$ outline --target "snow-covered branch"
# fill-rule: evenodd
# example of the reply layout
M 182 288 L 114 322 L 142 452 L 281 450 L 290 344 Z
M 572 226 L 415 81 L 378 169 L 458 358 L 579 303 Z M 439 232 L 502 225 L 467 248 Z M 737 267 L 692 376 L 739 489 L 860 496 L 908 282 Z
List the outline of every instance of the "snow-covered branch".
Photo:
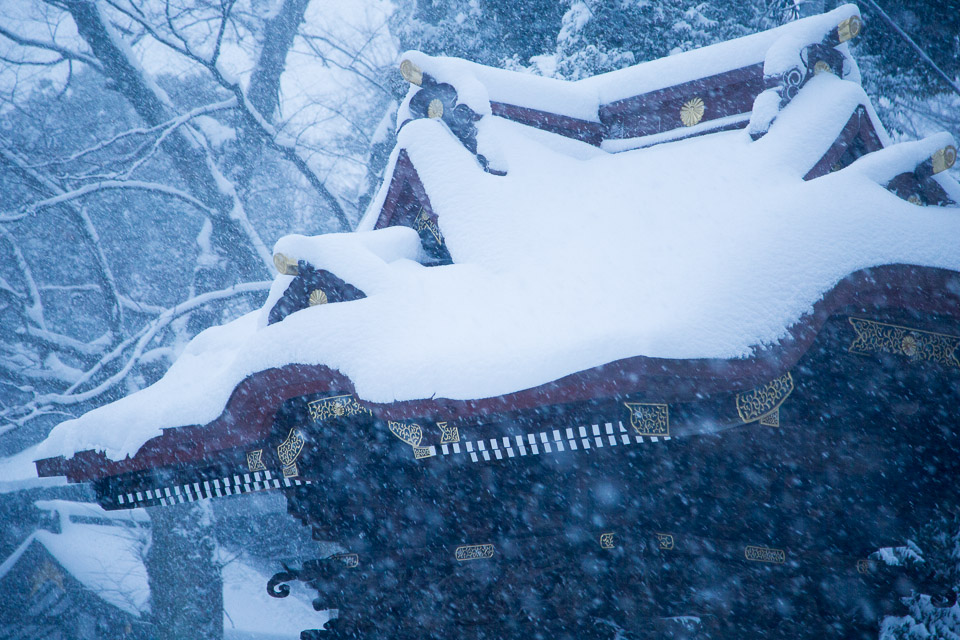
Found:
M 226 289 L 198 295 L 166 310 L 141 328 L 137 333 L 118 344 L 91 367 L 76 378 L 65 392 L 38 395 L 34 400 L 21 406 L 0 411 L 0 419 L 20 426 L 39 413 L 46 413 L 57 407 L 66 407 L 81 404 L 95 399 L 124 381 L 138 365 L 143 364 L 146 354 L 150 354 L 148 360 L 159 354 L 147 349 L 154 339 L 177 319 L 202 307 L 223 301 L 267 291 L 272 283 L 268 281 L 239 284 Z M 93 387 L 80 391 L 81 387 L 91 382 L 122 359 L 121 363 L 112 374 L 96 383 Z M 4 363 L 0 359 L 0 368 L 4 368 Z
M 174 198 L 189 204 L 207 216 L 216 216 L 217 213 L 189 194 L 166 184 L 132 180 L 105 180 L 99 182 L 88 184 L 26 206 L 19 215 L 20 217 L 41 211 L 41 210 L 85 197 L 100 191 L 126 189 L 146 191 Z M 7 219 L 12 219 L 16 216 L 10 215 Z
M 48 42 L 26 37 L 15 33 L 0 24 L 0 36 L 5 38 L 19 45 L 27 47 L 40 49 L 52 52 L 57 54 L 61 57 L 56 62 L 67 60 L 71 60 L 84 63 L 97 70 L 102 72 L 102 67 L 96 59 L 84 53 L 73 50 L 59 45 L 54 42 Z

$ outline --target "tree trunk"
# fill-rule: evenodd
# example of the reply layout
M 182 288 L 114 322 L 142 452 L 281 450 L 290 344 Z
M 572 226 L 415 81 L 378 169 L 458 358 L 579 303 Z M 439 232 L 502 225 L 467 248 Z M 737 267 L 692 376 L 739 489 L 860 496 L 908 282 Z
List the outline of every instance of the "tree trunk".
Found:
M 203 269 L 215 268 L 221 270 L 221 274 L 206 274 L 205 278 L 220 284 L 261 279 L 265 276 L 266 268 L 243 233 L 241 224 L 230 216 L 236 205 L 233 196 L 220 188 L 222 177 L 215 174 L 206 150 L 199 139 L 191 137 L 190 130 L 180 127 L 170 133 L 161 145 L 172 160 L 173 166 L 192 194 L 214 212 L 210 220 L 214 228 L 211 239 L 216 242 L 211 248 L 221 260 L 207 261 L 220 264 L 203 265 Z M 117 42 L 118 37 L 104 18 L 96 2 L 85 0 L 69 0 L 62 5 L 73 17 L 79 33 L 99 61 L 115 89 L 124 95 L 134 109 L 149 126 L 157 126 L 172 119 L 174 113 L 143 75 L 142 71 Z
M 150 509 L 152 524 L 152 542 L 147 553 L 146 562 L 151 598 L 151 618 L 157 628 L 153 636 L 156 640 L 212 640 L 223 637 L 223 587 L 220 569 L 216 556 L 217 545 L 209 503 L 199 502 Z

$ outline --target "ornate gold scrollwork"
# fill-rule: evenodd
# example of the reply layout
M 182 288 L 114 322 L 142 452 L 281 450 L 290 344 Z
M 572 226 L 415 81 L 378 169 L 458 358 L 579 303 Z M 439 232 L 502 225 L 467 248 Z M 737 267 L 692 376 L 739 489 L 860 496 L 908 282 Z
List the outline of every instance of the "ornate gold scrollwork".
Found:
M 278 456 L 283 466 L 282 470 L 284 477 L 296 477 L 299 473 L 297 468 L 296 461 L 302 450 L 305 443 L 305 440 L 297 429 L 292 428 L 286 439 L 277 448 Z
M 447 422 L 436 422 L 437 425 L 441 431 L 441 437 L 440 444 L 451 444 L 460 442 L 458 427 L 455 426 L 449 427 Z
M 762 386 L 749 391 L 737 394 L 736 401 L 738 415 L 743 422 L 747 423 L 759 420 L 763 424 L 770 426 L 779 426 L 779 407 L 794 389 L 794 384 L 791 374 L 787 373 Z
M 624 403 L 629 411 L 630 425 L 642 436 L 669 436 L 669 410 L 667 404 L 636 403 Z
M 422 439 L 422 430 L 420 426 L 416 424 L 410 424 L 388 421 L 388 428 L 395 436 L 412 447 L 418 447 Z
M 671 534 L 663 533 L 655 533 L 658 543 L 659 549 L 664 550 L 674 550 L 674 539 Z
M 599 543 L 601 548 L 606 549 L 611 549 L 615 548 L 616 544 L 616 534 L 612 532 L 608 532 L 600 534 Z
M 745 547 L 744 554 L 746 559 L 751 561 L 778 564 L 783 564 L 785 561 L 785 551 L 780 549 L 762 547 L 750 545 Z
M 869 574 L 871 570 L 870 561 L 865 558 L 863 559 L 858 559 L 856 563 L 856 568 L 858 573 L 863 574 Z
M 766 414 L 759 419 L 759 423 L 762 425 L 772 427 L 780 427 L 779 408 L 773 411 Z
M 340 562 L 347 568 L 357 568 L 359 564 L 359 559 L 357 554 L 337 554 L 330 557 L 330 559 Z
M 465 545 L 457 547 L 455 551 L 455 557 L 457 561 L 462 562 L 481 559 L 487 559 L 492 558 L 495 552 L 495 548 L 493 544 L 478 544 L 476 545 Z
M 847 350 L 852 353 L 867 354 L 881 352 L 904 356 L 916 360 L 927 360 L 954 367 L 960 367 L 960 361 L 957 357 L 957 350 L 960 345 L 960 337 L 914 329 L 907 327 L 858 318 L 848 318 L 856 333 L 856 337 Z
M 435 454 L 432 448 L 420 446 L 423 436 L 422 428 L 417 424 L 408 424 L 399 422 L 388 421 L 388 429 L 399 439 L 412 447 L 415 459 L 422 459 L 431 457 Z
M 680 117 L 684 126 L 689 127 L 693 126 L 699 123 L 704 115 L 705 107 L 704 101 L 699 97 L 694 97 L 683 104 L 680 109 Z
M 267 469 L 262 459 L 263 449 L 247 452 L 246 457 L 249 472 L 267 471 Z
M 415 220 L 417 233 L 427 230 L 435 239 L 438 244 L 443 244 L 444 238 L 436 222 L 435 223 L 425 211 L 422 206 Z
M 318 423 L 333 418 L 350 417 L 363 414 L 372 415 L 371 411 L 362 405 L 351 395 L 342 395 L 320 399 L 307 404 L 310 418 Z

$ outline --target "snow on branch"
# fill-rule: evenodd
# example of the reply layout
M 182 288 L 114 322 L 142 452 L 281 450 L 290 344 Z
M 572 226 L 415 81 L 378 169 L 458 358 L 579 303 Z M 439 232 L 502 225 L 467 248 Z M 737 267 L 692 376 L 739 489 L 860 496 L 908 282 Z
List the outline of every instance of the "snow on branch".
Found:
M 218 213 L 211 209 L 188 193 L 165 184 L 135 180 L 106 180 L 95 183 L 88 184 L 43 200 L 32 203 L 23 208 L 18 215 L 9 214 L 4 218 L 0 218 L 0 222 L 19 219 L 41 210 L 78 199 L 100 191 L 129 189 L 151 192 L 175 198 L 189 204 L 205 215 L 215 217 Z
M 84 53 L 74 51 L 51 42 L 46 42 L 19 35 L 0 25 L 0 36 L 5 38 L 19 45 L 33 48 L 37 48 L 53 52 L 59 55 L 60 59 L 54 62 L 69 60 L 85 63 L 98 71 L 102 72 L 103 68 L 96 59 Z
M 0 411 L 0 418 L 8 423 L 1 430 L 8 430 L 11 424 L 19 426 L 40 415 L 48 414 L 56 408 L 76 405 L 93 400 L 122 382 L 136 366 L 168 352 L 148 348 L 153 340 L 176 319 L 207 305 L 239 297 L 268 291 L 272 282 L 262 281 L 241 284 L 195 296 L 166 310 L 144 326 L 134 335 L 121 342 L 89 369 L 77 377 L 65 392 L 40 394 L 30 402 Z M 105 372 L 111 364 L 122 359 L 122 363 L 114 373 L 85 391 L 78 391 L 82 386 L 92 381 L 100 374 Z
M 234 97 L 223 101 L 198 107 L 158 125 L 154 126 L 129 129 L 72 154 L 65 158 L 56 159 L 35 165 L 31 165 L 31 168 L 39 168 L 56 165 L 64 165 L 109 148 L 116 143 L 135 136 L 146 136 L 158 133 L 165 137 L 170 132 L 200 116 L 234 108 L 237 104 Z

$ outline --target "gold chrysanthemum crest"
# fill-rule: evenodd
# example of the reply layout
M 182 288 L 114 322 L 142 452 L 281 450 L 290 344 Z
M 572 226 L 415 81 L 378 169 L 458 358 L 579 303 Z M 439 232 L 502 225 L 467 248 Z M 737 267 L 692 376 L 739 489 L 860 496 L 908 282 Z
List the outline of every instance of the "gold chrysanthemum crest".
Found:
M 702 99 L 698 97 L 694 97 L 683 104 L 680 109 L 680 117 L 684 126 L 689 127 L 696 125 L 702 120 L 705 110 L 705 105 Z

